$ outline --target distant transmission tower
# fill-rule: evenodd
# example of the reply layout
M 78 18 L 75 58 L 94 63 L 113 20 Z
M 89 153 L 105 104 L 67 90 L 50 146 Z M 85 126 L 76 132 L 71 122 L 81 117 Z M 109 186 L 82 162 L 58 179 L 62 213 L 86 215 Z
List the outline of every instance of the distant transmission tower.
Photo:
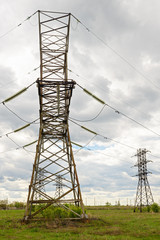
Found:
M 60 174 L 58 177 L 57 175 L 56 183 L 56 187 L 55 198 L 59 198 L 63 193 L 63 187 L 62 178 Z
M 152 204 L 153 204 L 154 201 L 153 198 L 147 177 L 147 174 L 150 173 L 152 173 L 147 170 L 147 163 L 152 161 L 147 161 L 146 158 L 146 153 L 149 152 L 145 149 L 138 149 L 137 152 L 138 153 L 134 156 L 137 156 L 137 164 L 134 166 L 138 166 L 138 183 L 136 197 L 134 210 L 134 212 L 137 207 L 142 213 L 142 209 L 144 206 L 148 206 Z
M 70 101 L 75 83 L 74 81 L 68 79 L 67 58 L 69 41 L 70 19 L 70 14 L 62 13 L 56 13 L 48 11 L 38 11 L 39 21 L 40 51 L 40 79 L 37 81 L 39 94 L 40 108 L 40 124 L 39 137 L 36 152 L 28 195 L 26 210 L 24 220 L 27 220 L 34 217 L 40 212 L 51 205 L 57 205 L 70 211 L 67 207 L 65 203 L 73 204 L 81 207 L 83 212 L 81 216 L 79 214 L 75 213 L 79 218 L 84 217 L 84 210 L 78 177 L 72 149 L 69 131 L 68 121 Z M 58 196 L 55 197 L 57 180 L 60 175 L 63 180 L 63 193 L 60 191 Z M 33 212 L 31 207 L 35 204 L 41 204 L 39 210 Z M 39 169 L 44 172 L 39 182 L 38 176 L 38 168 Z M 36 199 L 37 194 L 41 195 L 41 199 Z
M 45 186 L 44 188 L 45 184 L 45 183 L 43 179 L 44 179 L 44 169 L 39 168 L 37 172 L 37 188 L 39 191 L 35 193 L 35 198 L 36 200 L 41 199 L 43 199 L 43 195 L 42 197 L 41 192 L 45 192 Z

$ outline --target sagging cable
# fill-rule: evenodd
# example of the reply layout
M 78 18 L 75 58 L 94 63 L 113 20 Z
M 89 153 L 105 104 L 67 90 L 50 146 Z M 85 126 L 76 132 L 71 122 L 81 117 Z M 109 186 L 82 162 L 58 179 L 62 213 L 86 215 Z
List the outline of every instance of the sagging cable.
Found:
M 74 120 L 80 122 L 89 122 L 94 120 L 99 117 L 102 112 L 106 106 L 107 105 L 105 105 L 104 104 L 102 108 L 96 116 L 90 119 L 85 120 L 81 120 L 70 117 L 71 120 Z
M 25 147 L 27 147 L 37 142 L 39 140 L 36 140 L 30 143 L 23 146 L 21 146 L 18 144 L 11 138 L 7 135 L 6 135 L 8 138 L 9 139 L 18 147 L 15 149 L 11 149 L 7 151 L 1 152 L 0 151 L 0 155 L 2 153 L 6 153 L 10 151 L 22 149 L 29 153 L 30 155 L 30 151 L 26 150 Z
M 29 123 L 31 122 L 27 121 L 19 116 L 19 115 L 12 110 L 4 103 L 2 104 L 13 114 L 18 118 L 24 122 Z M 36 124 L 38 123 L 34 123 L 35 121 L 32 123 Z
M 81 148 L 74 153 L 75 154 L 76 154 L 83 149 L 85 149 L 93 140 L 93 138 L 94 140 L 97 135 L 94 135 L 85 145 L 80 147 Z
M 24 129 L 28 127 L 32 124 L 35 124 L 36 121 L 40 119 L 39 118 L 35 120 L 19 128 L 14 130 L 11 132 L 1 135 L 0 138 L 6 136 L 10 135 L 11 134 L 15 133 Z
M 105 104 L 105 106 L 109 107 L 111 109 L 117 114 L 121 115 L 135 123 L 147 130 L 155 134 L 160 137 L 160 134 L 145 126 L 141 123 L 140 123 L 127 115 L 122 112 L 119 111 L 115 108 L 108 104 L 107 104 L 102 100 L 98 98 L 87 90 L 86 89 L 84 90 L 84 88 L 77 84 L 80 88 L 82 88 L 85 92 L 96 99 L 96 100 L 101 101 L 101 103 Z
M 97 136 L 99 136 L 103 138 L 108 141 L 112 141 L 119 144 L 132 149 L 138 149 L 134 147 L 126 144 L 124 143 L 122 143 L 118 141 L 108 137 L 104 136 L 89 129 L 83 126 L 82 126 L 74 121 L 70 119 L 69 120 L 78 126 L 84 129 L 85 130 L 90 132 L 95 135 L 93 138 Z

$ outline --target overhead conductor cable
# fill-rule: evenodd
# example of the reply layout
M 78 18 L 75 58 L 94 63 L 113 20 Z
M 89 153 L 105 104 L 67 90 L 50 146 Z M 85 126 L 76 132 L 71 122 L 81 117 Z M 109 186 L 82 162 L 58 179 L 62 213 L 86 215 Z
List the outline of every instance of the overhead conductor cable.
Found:
M 112 111 L 113 109 L 115 113 L 120 114 L 128 119 L 142 127 L 155 134 L 158 136 L 160 136 L 160 134 L 145 126 L 132 118 L 122 112 L 121 112 L 115 108 L 108 104 L 107 104 L 102 100 L 90 92 L 89 91 L 78 84 L 77 84 L 82 90 L 83 88 L 83 91 L 92 97 L 99 102 L 112 109 Z
M 91 30 L 83 23 L 77 18 L 72 14 L 71 14 L 73 18 L 75 18 L 78 23 L 79 23 L 89 32 L 96 38 L 101 42 L 115 54 L 131 67 L 132 69 L 145 79 L 149 82 L 155 87 L 160 90 L 160 87 L 157 85 L 151 80 L 150 79 L 149 77 L 145 76 L 146 75 L 142 72 L 131 63 L 129 61 L 126 57 L 123 56 L 116 50 L 101 38 Z
M 37 11 L 35 12 L 24 20 L 16 26 L 12 28 L 5 33 L 0 36 L 0 40 L 2 38 L 14 30 L 19 27 L 25 22 L 27 21 L 37 13 Z

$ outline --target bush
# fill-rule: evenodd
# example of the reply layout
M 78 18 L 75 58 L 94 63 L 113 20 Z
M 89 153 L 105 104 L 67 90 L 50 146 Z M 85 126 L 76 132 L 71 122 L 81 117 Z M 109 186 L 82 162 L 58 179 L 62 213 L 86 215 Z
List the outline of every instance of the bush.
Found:
M 7 209 L 8 201 L 9 200 L 0 200 L 0 209 L 5 209 L 3 210 Z
M 139 207 L 135 207 L 134 210 L 134 212 L 149 212 L 151 211 L 151 206 L 147 205 L 149 206 L 141 206 L 141 211 L 140 210 L 140 205 Z
M 107 202 L 106 201 L 106 205 L 107 207 L 111 206 L 111 203 Z
M 142 212 L 150 212 L 151 210 L 151 206 L 147 206 L 142 208 Z
M 159 212 L 159 207 L 157 203 L 153 203 L 151 207 L 152 211 L 155 212 Z
M 74 212 L 75 212 L 80 215 L 82 214 L 82 209 L 79 207 L 78 206 L 71 205 L 70 208 L 72 211 L 69 211 L 69 216 L 70 218 L 75 218 L 78 217 Z M 74 211 L 74 212 L 71 212 Z
M 0 203 L 0 209 L 4 209 L 3 210 L 7 209 L 7 205 L 4 203 Z
M 51 219 L 54 220 L 56 218 L 64 218 L 68 217 L 68 215 L 67 211 L 66 211 L 63 209 L 59 207 L 51 206 L 47 208 L 42 211 L 42 216 L 47 219 Z
M 65 204 L 67 205 L 65 205 L 66 207 L 71 209 L 72 211 L 65 209 L 61 208 L 62 207 L 55 206 L 53 205 L 41 211 L 41 215 L 45 218 L 47 219 L 51 219 L 54 220 L 56 218 L 75 218 L 78 216 L 74 213 L 75 212 L 81 216 L 82 212 L 82 209 L 79 207 L 72 205 Z M 44 205 L 46 204 L 42 204 L 35 206 L 35 209 L 34 210 L 36 211 L 46 206 Z M 74 211 L 73 213 L 72 210 L 73 211 Z
M 25 204 L 22 202 L 15 202 L 14 205 L 17 209 L 21 209 L 25 208 Z

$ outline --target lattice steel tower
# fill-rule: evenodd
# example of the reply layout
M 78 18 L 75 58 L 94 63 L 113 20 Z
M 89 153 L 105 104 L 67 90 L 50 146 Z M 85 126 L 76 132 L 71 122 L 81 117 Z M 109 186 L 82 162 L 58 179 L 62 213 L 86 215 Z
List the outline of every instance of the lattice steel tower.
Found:
M 43 170 L 40 168 L 38 168 L 37 171 L 37 183 L 39 184 L 38 188 L 40 191 L 35 193 L 35 199 L 38 200 L 36 199 L 41 199 L 44 197 L 39 193 L 44 192 L 45 192 L 45 185 L 43 180 L 44 178 L 44 170 Z
M 144 206 L 148 206 L 154 203 L 154 202 L 151 190 L 147 177 L 148 173 L 152 173 L 147 170 L 147 163 L 152 161 L 150 161 L 146 160 L 146 153 L 149 152 L 145 149 L 138 149 L 137 152 L 138 153 L 134 156 L 137 156 L 137 164 L 134 166 L 138 166 L 138 175 L 135 176 L 138 176 L 138 183 L 136 197 L 134 210 L 134 212 L 137 207 L 142 213 L 142 209 Z
M 58 13 L 47 11 L 38 11 L 39 19 L 40 52 L 40 77 L 37 81 L 40 105 L 40 126 L 38 143 L 36 148 L 36 152 L 28 195 L 26 210 L 24 220 L 32 218 L 45 208 L 46 208 L 53 204 L 69 209 L 66 207 L 65 203 L 71 203 L 81 207 L 83 211 L 83 215 L 77 217 L 84 217 L 84 210 L 78 177 L 71 144 L 68 123 L 69 107 L 73 89 L 75 84 L 73 80 L 68 80 L 67 65 L 67 57 L 69 41 L 70 19 L 70 14 L 62 13 Z M 55 198 L 57 179 L 60 175 L 63 182 L 63 193 L 59 196 Z M 41 209 L 33 213 L 32 210 L 32 205 L 41 203 L 43 206 Z M 38 169 L 43 170 L 43 178 L 39 181 L 37 177 Z M 36 199 L 37 194 L 41 195 L 41 199 Z M 45 192 L 42 190 L 45 185 Z
M 59 175 L 58 177 L 57 175 L 56 183 L 56 187 L 55 198 L 56 198 L 60 197 L 63 193 L 63 184 L 61 175 Z

